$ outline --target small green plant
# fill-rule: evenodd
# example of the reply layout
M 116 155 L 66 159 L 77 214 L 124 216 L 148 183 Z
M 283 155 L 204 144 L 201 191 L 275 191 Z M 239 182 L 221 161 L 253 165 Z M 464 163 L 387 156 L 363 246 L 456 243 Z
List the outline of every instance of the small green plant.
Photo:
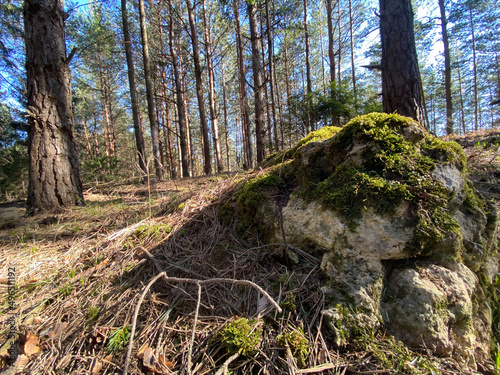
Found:
M 149 237 L 159 238 L 163 235 L 171 232 L 172 228 L 170 226 L 163 224 L 147 224 L 138 227 L 134 233 L 134 236 L 138 239 L 142 240 Z
M 292 354 L 295 359 L 300 367 L 305 367 L 308 358 L 312 347 L 308 340 L 307 335 L 301 328 L 295 328 L 290 331 L 277 336 L 277 342 L 279 346 L 285 347 L 289 347 Z
M 124 272 L 128 272 L 132 270 L 136 265 L 136 264 L 137 263 L 133 262 L 129 264 L 124 268 Z
M 127 325 L 117 329 L 111 333 L 107 346 L 108 350 L 113 352 L 115 351 L 119 351 L 125 348 L 128 343 L 130 336 L 131 326 Z
M 223 344 L 231 354 L 239 353 L 245 356 L 251 356 L 256 353 L 262 336 L 262 329 L 259 324 L 260 322 L 254 319 L 249 320 L 245 318 L 239 318 L 230 322 L 222 329 L 221 334 Z
M 495 343 L 492 351 L 492 355 L 495 366 L 495 374 L 498 375 L 500 374 L 500 347 L 498 343 Z
M 292 293 L 289 293 L 285 298 L 285 299 L 280 302 L 280 306 L 285 312 L 285 310 L 290 311 L 294 311 L 296 308 L 296 303 L 295 305 L 296 299 L 296 295 Z
M 65 297 L 69 296 L 72 292 L 73 290 L 73 286 L 71 282 L 70 282 L 65 285 L 61 287 L 58 288 L 60 294 Z
M 69 278 L 72 278 L 76 276 L 76 272 L 75 269 L 71 269 L 71 270 L 68 275 Z
M 91 306 L 88 311 L 86 315 L 86 318 L 87 324 L 91 324 L 92 322 L 96 321 L 99 316 L 100 310 L 101 309 L 97 306 Z

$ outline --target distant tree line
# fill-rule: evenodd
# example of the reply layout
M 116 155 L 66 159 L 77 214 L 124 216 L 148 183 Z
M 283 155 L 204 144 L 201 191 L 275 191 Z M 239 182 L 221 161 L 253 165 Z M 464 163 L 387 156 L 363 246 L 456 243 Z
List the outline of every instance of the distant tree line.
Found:
M 489 105 L 500 98 L 500 49 L 497 32 L 500 28 L 500 12 L 494 1 L 366 0 L 241 0 L 210 2 L 205 0 L 121 1 L 92 2 L 85 6 L 69 3 L 64 8 L 60 0 L 8 0 L 0 5 L 0 34 L 1 114 L 2 128 L 0 189 L 4 197 L 13 191 L 8 181 L 21 181 L 38 191 L 53 185 L 67 188 L 46 201 L 30 204 L 41 208 L 80 202 L 82 198 L 78 175 L 86 182 L 140 176 L 152 171 L 158 180 L 253 168 L 267 155 L 288 147 L 309 132 L 325 125 L 343 125 L 353 116 L 373 111 L 396 111 L 415 118 L 436 134 L 462 133 L 494 126 L 499 122 L 499 105 Z M 47 14 L 60 28 L 47 35 L 36 35 L 41 14 Z M 52 139 L 61 139 L 67 160 L 54 169 L 54 160 L 44 167 L 48 155 L 59 155 L 60 146 L 48 147 Z M 60 101 L 52 110 L 33 104 L 48 92 L 36 93 L 42 87 L 53 92 L 45 97 Z M 47 178 L 50 170 L 59 172 L 43 182 L 32 174 L 27 184 L 28 169 L 22 161 L 30 160 L 32 170 Z M 46 44 L 45 69 L 35 67 L 41 58 L 29 53 L 41 53 Z M 41 195 L 30 191 L 28 200 L 42 199 Z M 49 77 L 56 71 L 65 81 Z M 26 150 L 28 140 L 32 144 L 29 159 Z M 35 139 L 43 146 L 34 147 Z

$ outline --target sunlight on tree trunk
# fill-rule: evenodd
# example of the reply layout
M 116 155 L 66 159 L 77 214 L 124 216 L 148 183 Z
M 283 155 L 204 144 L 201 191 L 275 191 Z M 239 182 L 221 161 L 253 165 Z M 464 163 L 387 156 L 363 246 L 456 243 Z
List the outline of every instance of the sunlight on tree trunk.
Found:
M 64 206 L 83 204 L 82 187 L 79 174 L 78 156 L 76 152 L 73 125 L 74 121 L 69 63 L 76 50 L 67 57 L 64 35 L 64 21 L 66 16 L 63 10 L 63 3 L 56 0 L 34 0 L 25 3 L 24 16 L 27 80 L 27 104 L 29 116 L 29 150 L 30 162 L 29 166 L 28 211 L 33 213 L 57 209 Z

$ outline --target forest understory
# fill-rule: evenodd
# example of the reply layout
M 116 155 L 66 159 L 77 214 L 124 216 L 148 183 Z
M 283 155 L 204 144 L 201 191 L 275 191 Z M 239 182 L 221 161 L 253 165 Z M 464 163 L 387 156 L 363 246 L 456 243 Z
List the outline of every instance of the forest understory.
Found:
M 452 374 L 473 373 L 451 359 L 434 358 L 423 352 L 412 352 L 381 330 L 344 347 L 336 347 L 321 317 L 326 301 L 320 287 L 322 278 L 319 259 L 305 252 L 299 252 L 300 262 L 294 265 L 283 256 L 283 244 L 265 245 L 256 238 L 243 239 L 237 234 L 236 223 L 222 224 L 219 210 L 240 182 L 259 173 L 255 171 L 143 184 L 138 182 L 98 184 L 84 187 L 86 206 L 66 209 L 60 212 L 21 218 L 17 226 L 0 229 L 0 299 L 1 303 L 0 368 L 6 374 L 273 374 L 336 374 L 433 373 Z M 454 138 L 466 151 L 470 168 L 470 177 L 478 189 L 495 201 L 500 212 L 500 132 L 488 131 Z M 500 348 L 492 348 L 493 364 L 478 372 L 500 371 Z M 18 207 L 21 216 L 25 211 L 25 202 L 9 202 L 1 205 Z M 9 298 L 9 285 L 14 277 L 16 290 L 13 300 Z M 500 316 L 494 316 L 495 331 L 500 327 Z

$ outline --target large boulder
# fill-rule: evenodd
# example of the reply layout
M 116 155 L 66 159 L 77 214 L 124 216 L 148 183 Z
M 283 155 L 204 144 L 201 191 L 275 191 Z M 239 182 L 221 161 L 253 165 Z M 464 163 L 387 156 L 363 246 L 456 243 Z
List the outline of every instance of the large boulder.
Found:
M 374 113 L 354 119 L 328 139 L 305 142 L 294 150 L 276 155 L 265 161 L 272 166 L 255 179 L 244 184 L 237 193 L 237 211 L 244 229 L 256 229 L 261 237 L 271 243 L 282 242 L 321 255 L 321 265 L 326 280 L 324 289 L 330 303 L 324 314 L 339 346 L 360 335 L 367 335 L 382 327 L 411 348 L 426 350 L 438 356 L 451 356 L 473 368 L 489 359 L 492 318 L 488 289 L 498 271 L 497 234 L 497 218 L 495 206 L 476 191 L 466 174 L 466 157 L 458 144 L 441 140 L 425 132 L 422 127 L 411 119 L 400 116 Z
M 19 222 L 19 211 L 17 207 L 1 207 L 0 210 L 0 228 L 4 228 L 14 226 L 18 224 Z

